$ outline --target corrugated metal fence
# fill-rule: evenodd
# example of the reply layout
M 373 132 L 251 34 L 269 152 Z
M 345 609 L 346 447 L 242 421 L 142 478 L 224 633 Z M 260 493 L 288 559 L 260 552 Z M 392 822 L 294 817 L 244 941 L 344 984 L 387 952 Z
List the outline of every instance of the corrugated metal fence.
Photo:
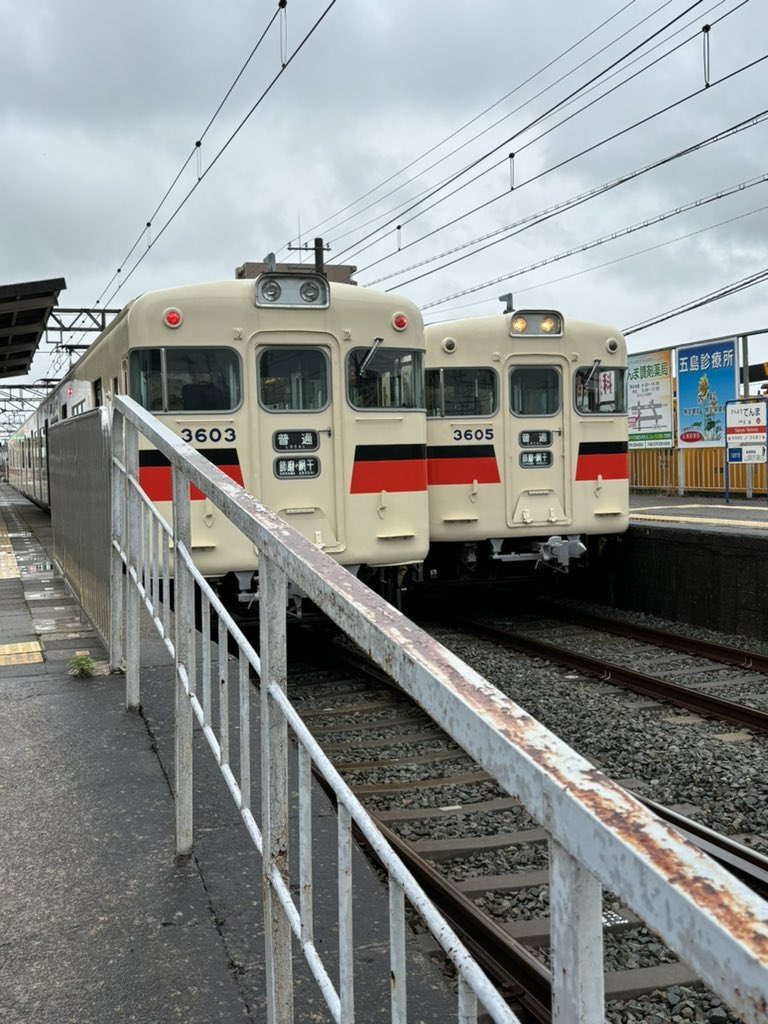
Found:
M 49 483 L 51 499 L 54 558 L 83 610 L 106 645 L 109 645 L 110 619 L 109 577 L 106 568 L 109 564 L 111 548 L 111 517 L 109 488 L 111 455 L 109 435 L 109 415 L 103 407 L 52 426 L 49 431 Z
M 630 452 L 630 487 L 634 489 L 678 493 L 692 492 L 712 494 L 725 494 L 726 477 L 723 448 L 701 448 L 679 452 L 675 449 L 634 450 Z M 764 464 L 746 465 L 733 464 L 729 470 L 729 491 L 736 496 L 766 495 L 766 468 Z M 682 455 L 682 475 L 680 471 L 680 455 Z

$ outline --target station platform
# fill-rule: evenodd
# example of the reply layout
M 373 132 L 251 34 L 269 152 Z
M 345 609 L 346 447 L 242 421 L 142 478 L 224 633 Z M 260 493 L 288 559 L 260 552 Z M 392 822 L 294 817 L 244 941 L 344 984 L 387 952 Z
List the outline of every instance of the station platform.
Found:
M 718 532 L 731 530 L 765 537 L 768 541 L 768 501 L 764 495 L 752 498 L 732 497 L 728 502 L 723 495 L 712 496 L 688 495 L 664 495 L 645 493 L 632 493 L 630 497 L 630 520 L 632 525 L 644 524 L 685 528 L 697 528 Z
M 655 493 L 631 493 L 630 498 L 630 525 L 626 533 L 607 538 L 588 565 L 571 573 L 568 587 L 573 597 L 710 629 L 743 638 L 763 641 L 768 634 L 768 603 L 765 599 L 768 576 L 768 503 L 764 496 L 747 499 L 739 497 L 726 502 L 724 496 L 662 495 Z
M 123 1024 L 204 1024 L 267 1021 L 260 862 L 216 767 L 200 741 L 195 750 L 195 849 L 190 859 L 174 857 L 172 676 L 167 650 L 147 629 L 142 634 L 142 712 L 124 711 L 124 677 L 108 672 L 107 654 L 52 564 L 50 516 L 0 483 L 0 966 L 0 1020 L 5 1024 Z M 358 1020 L 389 1020 L 388 949 L 376 943 L 373 926 L 387 919 L 387 892 L 361 853 L 354 851 L 355 943 L 365 965 L 355 978 Z M 414 1019 L 435 1024 L 455 1017 L 456 1001 L 440 970 L 414 939 L 409 950 L 409 1003 Z M 300 956 L 295 958 L 296 1023 L 332 1020 Z M 336 895 L 317 891 L 315 934 L 331 951 L 336 943 Z M 314 840 L 335 857 L 336 816 L 319 791 L 314 803 Z M 87 653 L 94 662 L 94 675 L 79 679 L 68 671 L 74 653 Z

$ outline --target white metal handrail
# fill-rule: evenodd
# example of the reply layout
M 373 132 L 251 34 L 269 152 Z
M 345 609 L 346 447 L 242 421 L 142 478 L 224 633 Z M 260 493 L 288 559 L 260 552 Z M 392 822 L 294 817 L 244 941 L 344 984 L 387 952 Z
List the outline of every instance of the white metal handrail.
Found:
M 354 955 L 351 926 L 351 826 L 353 821 L 375 849 L 389 875 L 393 1022 L 406 1021 L 404 898 L 415 907 L 457 967 L 460 979 L 457 1020 L 476 1022 L 479 1003 L 497 1022 L 516 1020 L 322 753 L 286 697 L 286 593 L 289 579 L 401 685 L 509 794 L 517 797 L 550 835 L 550 901 L 554 1022 L 558 1024 L 603 1024 L 602 886 L 617 894 L 747 1022 L 763 1021 L 768 1010 L 768 905 L 544 728 L 466 664 L 382 600 L 133 402 L 121 396 L 115 399 L 113 441 L 112 665 L 126 664 L 126 705 L 139 707 L 139 612 L 142 599 L 174 659 L 176 704 L 176 850 L 183 855 L 192 848 L 192 727 L 196 716 L 251 837 L 263 859 L 268 970 L 267 993 L 270 1022 L 293 1022 L 291 934 L 295 935 L 334 1017 L 341 1024 L 354 1020 Z M 260 657 L 250 648 L 195 567 L 190 554 L 190 482 L 255 544 L 259 554 Z M 339 899 L 339 986 L 334 987 L 315 940 L 309 893 L 312 887 L 310 789 L 313 763 L 330 785 L 338 802 Z M 138 431 L 172 463 L 174 503 L 173 533 L 158 518 L 138 486 Z M 288 864 L 288 726 L 299 743 L 299 905 L 291 894 Z M 251 808 L 251 669 L 260 676 L 261 828 Z M 212 694 L 211 637 L 204 626 L 199 660 L 195 642 L 193 592 L 196 583 L 203 595 L 203 623 L 211 607 L 218 616 L 218 686 Z M 230 763 L 229 679 L 226 649 L 229 636 L 238 642 L 237 767 Z M 165 599 L 171 569 L 168 543 L 172 543 L 176 609 L 172 626 Z

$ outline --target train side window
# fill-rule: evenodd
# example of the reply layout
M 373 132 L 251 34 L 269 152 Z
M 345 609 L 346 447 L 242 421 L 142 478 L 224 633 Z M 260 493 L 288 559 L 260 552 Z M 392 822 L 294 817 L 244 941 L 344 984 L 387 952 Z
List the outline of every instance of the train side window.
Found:
M 129 393 L 139 404 L 153 412 L 174 411 L 199 411 L 230 410 L 239 405 L 241 393 L 239 357 L 232 349 L 200 347 L 193 348 L 137 349 L 130 351 L 128 361 Z
M 542 416 L 553 415 L 559 412 L 561 407 L 561 398 L 560 375 L 556 367 L 514 367 L 510 373 L 510 405 L 512 414 L 520 416 Z
M 468 416 L 473 417 L 494 415 L 498 410 L 498 377 L 495 371 L 488 367 L 453 367 L 427 370 L 425 376 L 427 413 L 428 417 L 453 417 Z
M 240 367 L 239 358 L 233 349 L 206 347 L 189 348 L 165 348 L 164 353 L 168 408 L 178 408 L 179 397 L 183 411 L 211 411 L 232 410 L 240 404 Z
M 279 411 L 306 411 L 323 409 L 329 402 L 329 370 L 327 357 L 321 350 L 314 348 L 281 347 L 263 349 L 258 358 L 258 384 L 260 404 L 268 410 Z
M 427 369 L 425 372 L 425 389 L 427 416 L 431 418 L 439 417 L 443 415 L 442 383 L 442 370 L 438 369 Z
M 93 392 L 94 406 L 98 408 L 103 405 L 103 390 L 101 377 L 93 382 Z
M 381 348 L 381 339 L 376 339 L 369 347 L 350 350 L 347 360 L 347 397 L 353 408 L 424 409 L 424 384 L 423 353 L 413 350 Z
M 581 367 L 574 373 L 574 406 L 577 412 L 587 415 L 626 413 L 626 372 L 625 368 L 601 367 L 598 359 L 591 366 Z
M 161 349 L 139 349 L 129 352 L 128 391 L 129 396 L 143 407 L 150 410 L 155 411 L 163 409 L 163 386 Z

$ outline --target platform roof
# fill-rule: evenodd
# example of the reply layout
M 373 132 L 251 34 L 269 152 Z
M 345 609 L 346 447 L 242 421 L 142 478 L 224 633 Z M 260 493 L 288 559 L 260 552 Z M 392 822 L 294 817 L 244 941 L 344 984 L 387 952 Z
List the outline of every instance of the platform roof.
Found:
M 50 314 L 58 302 L 59 293 L 67 287 L 63 278 L 5 285 L 0 285 L 0 379 L 22 375 L 28 372 L 46 326 Z

